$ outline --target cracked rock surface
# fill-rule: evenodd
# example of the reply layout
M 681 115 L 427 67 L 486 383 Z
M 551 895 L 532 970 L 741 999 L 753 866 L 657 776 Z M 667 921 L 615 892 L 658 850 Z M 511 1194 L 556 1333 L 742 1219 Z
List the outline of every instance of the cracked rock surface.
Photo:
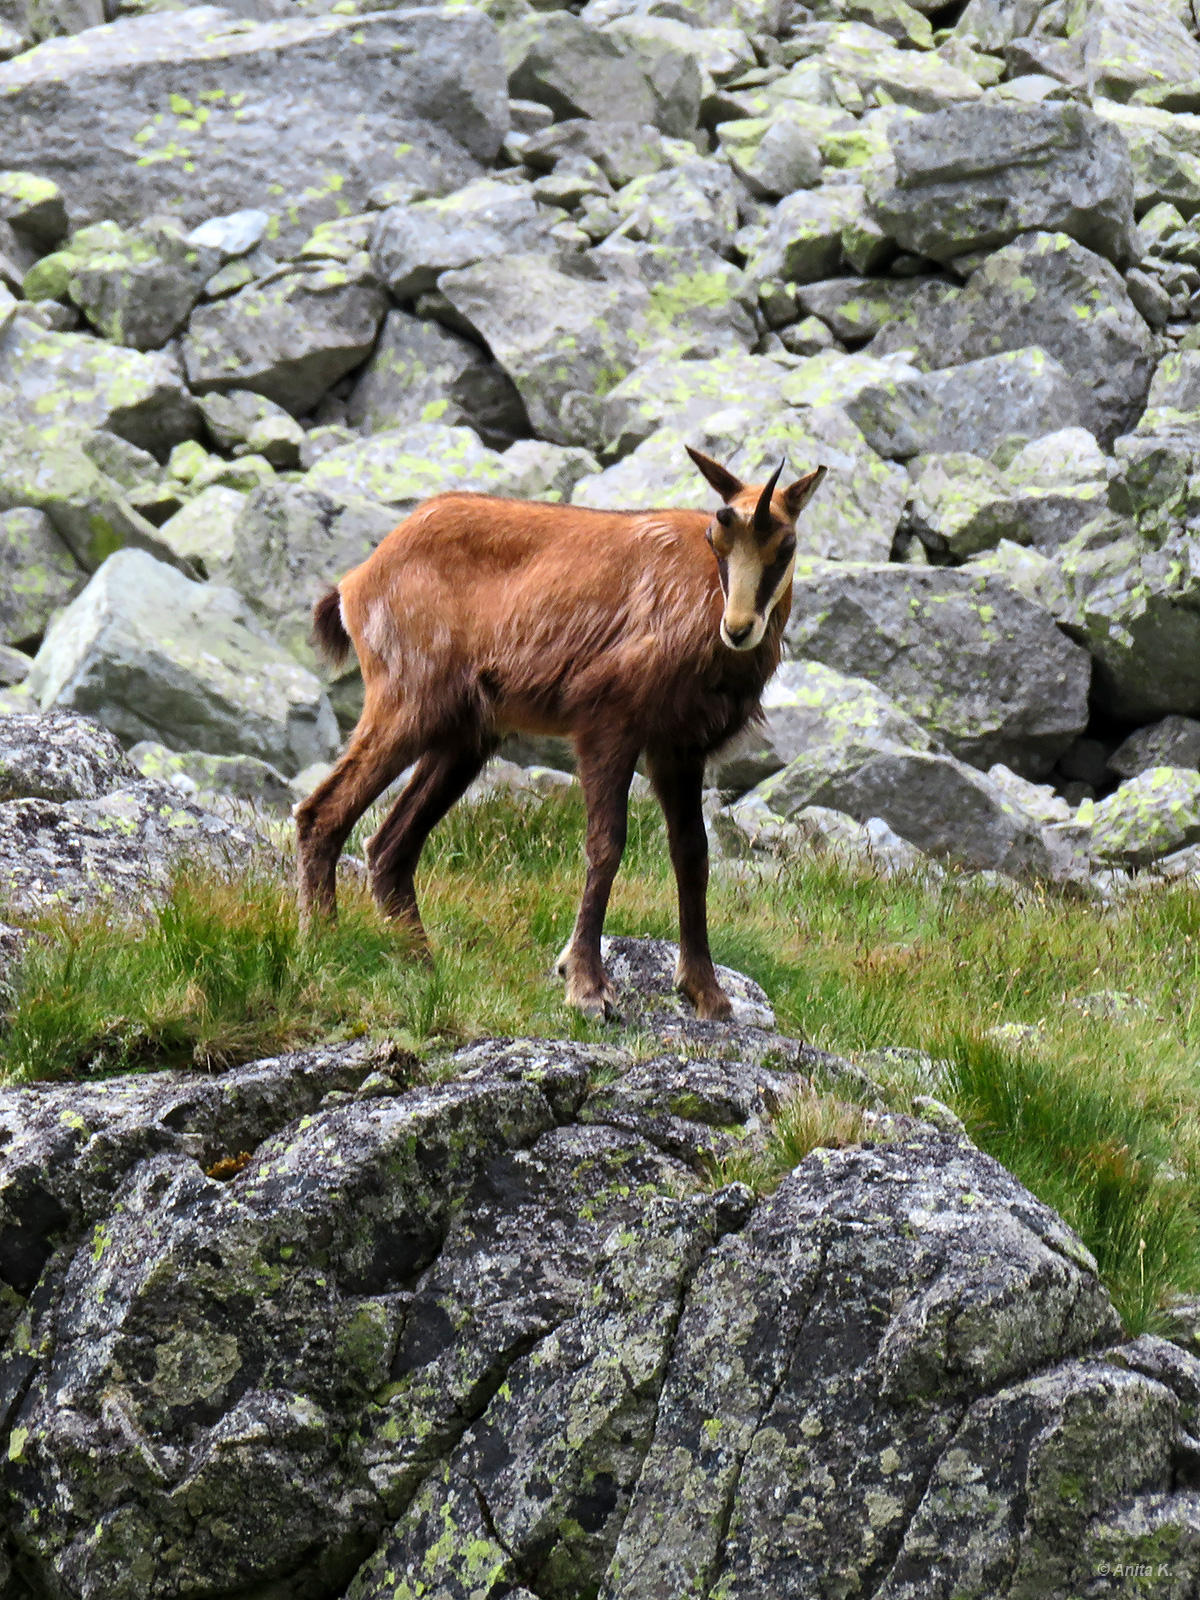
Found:
M 640 1001 L 650 1053 L 569 1041 L 484 1039 L 427 1070 L 395 1047 L 362 1042 L 303 1051 L 213 1077 L 175 1072 L 0 1093 L 0 1481 L 0 1594 L 7 1600 L 257 1596 L 362 1600 L 629 1600 L 643 1596 L 1076 1596 L 1119 1592 L 1090 1584 L 1096 1571 L 1171 1551 L 1173 1596 L 1194 1596 L 1200 1546 L 1200 1361 L 1160 1338 L 1127 1342 L 1088 1253 L 1057 1217 L 957 1132 L 904 1117 L 868 1116 L 862 1145 L 813 1151 L 768 1195 L 711 1180 L 708 1156 L 761 1133 L 783 1101 L 838 1065 L 751 1018 L 723 1029 L 691 1022 L 668 1005 L 671 947 L 614 940 L 607 955 L 627 1007 Z

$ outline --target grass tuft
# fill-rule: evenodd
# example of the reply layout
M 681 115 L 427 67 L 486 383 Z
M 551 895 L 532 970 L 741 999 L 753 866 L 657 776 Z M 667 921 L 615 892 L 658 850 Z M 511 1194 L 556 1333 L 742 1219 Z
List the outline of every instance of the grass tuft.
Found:
M 716 958 L 752 975 L 771 993 L 781 1028 L 841 1054 L 893 1052 L 862 1063 L 901 1111 L 921 1092 L 951 1104 L 975 1139 L 1068 1220 L 1091 1250 L 1131 1329 L 1151 1327 L 1171 1293 L 1200 1293 L 1200 893 L 1186 886 L 1158 889 L 1103 910 L 1051 890 L 1015 894 L 958 877 L 877 879 L 867 871 L 806 855 L 773 883 L 713 877 L 709 907 Z M 503 794 L 456 808 L 433 835 L 421 876 L 422 907 L 436 957 L 432 967 L 417 961 L 409 936 L 382 919 L 361 882 L 342 881 L 340 922 L 307 939 L 299 931 L 290 871 L 264 866 L 234 882 L 195 868 L 181 869 L 160 913 L 136 919 L 101 910 L 79 917 L 0 915 L 35 934 L 15 974 L 0 1037 L 0 1083 L 164 1067 L 220 1068 L 322 1039 L 385 1034 L 418 1051 L 487 1033 L 612 1038 L 564 1009 L 551 966 L 573 923 L 582 874 L 583 808 L 575 793 L 521 801 Z M 611 933 L 675 937 L 674 889 L 658 809 L 645 801 L 632 806 L 629 843 L 607 925 Z M 855 1110 L 827 1101 L 788 1104 L 772 1131 L 770 1159 L 749 1175 L 762 1186 L 818 1146 L 858 1142 Z M 362 824 L 350 849 L 358 851 L 379 817 Z M 1135 1003 L 1096 1003 L 1108 991 Z

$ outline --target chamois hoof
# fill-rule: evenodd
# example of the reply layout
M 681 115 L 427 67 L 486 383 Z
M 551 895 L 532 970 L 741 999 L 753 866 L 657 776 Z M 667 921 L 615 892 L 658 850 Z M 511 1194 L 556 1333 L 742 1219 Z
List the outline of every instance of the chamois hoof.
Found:
M 693 1006 L 698 1019 L 708 1021 L 728 1021 L 732 1019 L 732 1005 L 728 997 L 718 985 L 692 991 L 685 983 L 677 982 L 676 988 Z

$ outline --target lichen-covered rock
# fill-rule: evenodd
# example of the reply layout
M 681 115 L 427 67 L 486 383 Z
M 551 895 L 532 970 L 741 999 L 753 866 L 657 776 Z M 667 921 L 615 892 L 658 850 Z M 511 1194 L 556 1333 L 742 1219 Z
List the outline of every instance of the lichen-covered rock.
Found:
M 1023 776 L 1041 777 L 1085 726 L 1091 669 L 1087 654 L 1063 635 L 1047 612 L 997 579 L 971 569 L 924 569 L 901 565 L 846 567 L 798 564 L 787 642 L 788 653 L 873 682 L 957 756 L 985 768 L 999 760 Z
M 593 28 L 569 13 L 556 11 L 543 16 L 532 15 L 505 28 L 502 38 L 511 95 L 549 105 L 558 119 L 593 117 L 637 124 L 657 123 L 660 107 L 633 44 L 608 32 Z
M 401 1593 L 629 1596 L 790 1593 L 791 1574 L 916 1585 L 960 1535 L 918 1538 L 942 1502 L 925 1485 L 951 1476 L 960 1440 L 979 1454 L 981 1474 L 1012 1473 L 1006 1441 L 1031 1384 L 1040 1396 L 1031 1459 L 1054 1445 L 1086 1393 L 1137 1396 L 1133 1435 L 1070 1427 L 1073 1469 L 1090 1481 L 1088 1537 L 1124 1552 L 1148 1525 L 1186 1528 L 1190 1495 L 1171 1480 L 1171 1465 L 1195 1419 L 1200 1363 L 1156 1339 L 1096 1356 L 1119 1329 L 1086 1251 L 1062 1224 L 956 1130 L 866 1114 L 860 1146 L 814 1152 L 763 1202 L 739 1184 L 711 1192 L 694 1167 L 735 1135 L 753 1148 L 780 1104 L 805 1081 L 740 1049 L 753 1030 L 720 1030 L 641 1063 L 610 1047 L 541 1040 L 485 1040 L 440 1063 L 437 1087 L 412 1086 L 413 1058 L 359 1044 L 299 1053 L 216 1076 L 176 1073 L 0 1092 L 6 1160 L 0 1182 L 6 1376 L 13 1387 L 0 1460 L 6 1523 L 31 1580 L 82 1596 L 217 1595 L 269 1582 L 375 1600 Z M 969 1545 L 1005 1552 L 1029 1525 L 1046 1561 L 1075 1561 L 1080 1529 L 1059 1536 L 1044 1492 L 1031 1492 Z M 797 1052 L 797 1064 L 824 1071 L 819 1052 Z
M 199 308 L 191 317 L 182 347 L 190 385 L 198 394 L 221 389 L 248 389 L 262 394 L 296 416 L 309 411 L 332 384 L 362 362 L 372 347 L 386 308 L 385 298 L 365 264 L 330 265 L 269 275 L 229 298 Z
M 57 181 L 76 225 L 107 218 L 130 226 L 159 211 L 190 224 L 257 206 L 272 216 L 273 248 L 283 253 L 302 244 L 318 221 L 362 209 L 371 186 L 396 176 L 398 158 L 445 175 L 451 188 L 473 176 L 495 155 L 507 125 L 503 69 L 494 25 L 478 11 L 429 8 L 370 16 L 287 17 L 257 24 L 202 5 L 179 12 L 128 18 L 72 39 L 51 40 L 0 69 L 0 134 L 8 163 Z
M 845 401 L 845 409 L 876 452 L 901 461 L 922 453 L 964 452 L 987 457 L 1008 439 L 1021 443 L 1081 422 L 1083 406 L 1075 384 L 1060 362 L 1036 346 L 923 373 L 900 375 L 869 384 Z
M 1188 11 L 1168 0 L 1090 0 L 1081 30 L 1088 90 L 1095 96 L 1115 101 L 1127 100 L 1137 89 L 1162 87 L 1163 83 L 1180 83 L 1200 77 L 1200 51 Z
M 896 125 L 891 139 L 895 176 L 873 194 L 873 213 L 880 226 L 906 249 L 943 261 L 968 252 L 996 248 L 1021 233 L 1039 230 L 1062 231 L 1123 268 L 1137 258 L 1133 209 L 1133 176 L 1125 143 L 1116 130 L 1086 107 L 1069 102 L 1042 106 L 987 104 L 959 106 Z
M 377 343 L 347 402 L 347 423 L 368 435 L 430 421 L 473 427 L 487 445 L 502 449 L 529 429 L 523 405 L 509 377 L 477 345 L 433 321 L 420 319 L 398 309 L 388 313 Z
M 394 508 L 393 523 L 429 496 L 452 490 L 520 495 L 519 475 L 506 461 L 506 456 L 485 446 L 472 428 L 427 421 L 371 435 L 357 443 L 342 445 L 322 455 L 302 480 L 303 487 L 341 498 L 358 498 Z
M 625 231 L 663 247 L 729 252 L 737 229 L 737 185 L 728 168 L 713 162 L 695 159 L 665 171 L 633 179 L 618 195 L 612 205 Z
M 0 720 L 0 800 L 34 799 L 56 802 L 99 799 L 136 781 L 136 774 L 115 736 L 95 721 L 73 714 L 51 711 L 38 714 L 9 715 Z
M 995 870 L 1014 876 L 1053 877 L 1056 864 L 1042 836 L 1039 820 L 1028 813 L 986 774 L 942 752 L 913 750 L 869 730 L 814 744 L 749 793 L 742 802 L 788 819 L 815 805 L 845 813 L 861 823 L 880 817 L 903 839 L 925 853 L 976 870 Z
M 374 501 L 346 496 L 307 484 L 271 484 L 249 495 L 234 526 L 228 580 L 247 601 L 263 624 L 296 658 L 316 665 L 309 640 L 312 606 L 351 569 L 362 562 L 397 523 L 396 512 Z
M 217 756 L 195 751 L 177 752 L 151 741 L 142 741 L 129 750 L 129 761 L 144 777 L 158 779 L 205 805 L 222 798 L 246 802 L 287 813 L 297 801 L 296 793 L 281 773 L 269 764 L 252 756 Z
M 758 198 L 778 199 L 800 188 L 811 188 L 820 182 L 822 164 L 820 148 L 811 135 L 802 114 L 797 114 L 786 101 L 768 117 L 736 120 L 720 124 L 716 130 L 721 148 L 733 168 Z
M 1158 766 L 1144 769 L 1095 806 L 1090 847 L 1098 859 L 1126 866 L 1143 866 L 1182 847 L 1200 842 L 1200 772 L 1192 768 Z
M 1172 713 L 1195 716 L 1200 710 L 1200 615 L 1191 601 L 1196 585 L 1191 558 L 1192 539 L 1186 530 L 1170 534 L 1158 549 L 1136 535 L 1128 523 L 1120 536 L 1089 540 L 1086 527 L 1064 551 L 1057 565 L 1055 592 L 1047 597 L 1063 627 L 1086 647 L 1096 663 L 1096 691 L 1101 704 L 1119 718 L 1130 722 L 1147 721 Z
M 0 893 L 14 910 L 26 914 L 76 910 L 108 901 L 128 909 L 147 910 L 163 898 L 180 863 L 194 859 L 217 871 L 244 872 L 263 843 L 254 834 L 221 819 L 189 801 L 171 785 L 136 779 L 96 799 L 72 799 L 60 803 L 39 799 L 16 799 L 0 804 Z
M 218 252 L 191 245 L 181 224 L 165 219 L 151 219 L 123 233 L 114 228 L 115 238 L 96 241 L 91 249 L 71 248 L 72 269 L 67 292 L 99 333 L 112 342 L 145 351 L 159 348 L 182 326 L 200 295 L 203 285 L 222 261 Z
M 1200 769 L 1200 721 L 1190 717 L 1171 715 L 1128 736 L 1107 759 L 1108 768 L 1122 777 L 1132 778 L 1152 767 L 1167 767 Z
M 878 459 L 841 407 L 821 405 L 801 408 L 737 405 L 706 414 L 704 421 L 683 428 L 662 427 L 623 460 L 598 475 L 581 478 L 574 491 L 572 503 L 611 509 L 665 506 L 716 506 L 719 500 L 698 475 L 684 447 L 690 443 L 724 461 L 747 482 L 764 482 L 785 455 L 791 469 L 798 473 L 826 463 L 830 470 L 818 494 L 804 511 L 797 530 L 799 549 L 830 560 L 887 559 L 908 490 L 904 472 Z
M 917 750 L 929 750 L 935 743 L 921 725 L 866 679 L 849 677 L 813 660 L 783 661 L 762 694 L 763 719 L 708 763 L 709 781 L 722 790 L 742 791 L 752 788 L 790 763 L 812 745 L 855 741 L 867 735 Z
M 237 526 L 248 496 L 244 492 L 217 485 L 205 489 L 188 501 L 163 524 L 159 531 L 159 538 L 175 555 L 189 564 L 202 579 L 223 583 L 230 582 L 237 545 Z
M 262 395 L 246 390 L 234 390 L 226 393 L 214 392 L 206 394 L 198 403 L 208 431 L 218 446 L 239 456 L 261 455 L 277 468 L 293 469 L 299 465 L 301 451 L 306 437 L 303 429 L 287 411 Z
M 52 614 L 72 599 L 87 579 L 47 515 L 34 508 L 20 508 L 0 513 L 0 642 L 13 646 L 40 638 Z
M 649 293 L 640 282 L 599 280 L 567 274 L 548 259 L 521 256 L 482 262 L 463 270 L 443 273 L 437 286 L 493 354 L 517 387 L 535 434 L 554 443 L 597 449 L 604 445 L 597 414 L 601 398 L 637 363 L 638 349 L 634 336 L 649 304 Z
M 434 287 L 441 272 L 467 267 L 478 261 L 520 253 L 549 253 L 553 243 L 548 234 L 555 218 L 549 209 L 538 206 L 529 188 L 484 177 L 443 198 L 428 199 L 390 208 L 379 217 L 371 237 L 371 260 L 376 275 L 398 301 L 407 301 Z
M 55 620 L 34 662 L 29 684 L 43 707 L 89 712 L 129 743 L 145 739 L 216 754 L 251 754 L 291 773 L 334 754 L 339 742 L 333 713 L 317 679 L 264 633 L 244 600 L 231 589 L 196 584 L 142 552 L 127 549 L 109 558 L 79 597 Z
M 200 433 L 200 417 L 179 371 L 165 355 L 123 349 L 89 335 L 48 331 L 24 316 L 16 316 L 0 336 L 0 382 L 11 414 L 31 424 L 72 422 L 81 427 L 107 430 L 163 459 L 174 444 Z

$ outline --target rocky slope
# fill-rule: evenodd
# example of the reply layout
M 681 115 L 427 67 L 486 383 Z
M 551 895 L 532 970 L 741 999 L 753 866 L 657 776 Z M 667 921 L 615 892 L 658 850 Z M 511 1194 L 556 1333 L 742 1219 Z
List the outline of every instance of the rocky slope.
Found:
M 694 1024 L 669 1009 L 671 947 L 617 940 L 609 960 L 652 1045 L 647 1058 L 567 1042 L 486 1040 L 459 1052 L 422 1084 L 404 1054 L 354 1044 L 265 1061 L 216 1077 L 177 1073 L 0 1092 L 0 1324 L 6 1334 L 0 1372 L 0 1593 L 5 1600 L 260 1597 L 273 1600 L 569 1600 L 677 1596 L 1062 1597 L 1140 1593 L 1194 1600 L 1200 1573 L 1200 1359 L 1162 1338 L 1126 1340 L 1081 1242 L 930 1103 L 931 1121 L 867 1113 L 861 1144 L 812 1152 L 768 1197 L 704 1181 L 704 1156 L 762 1136 L 765 1118 L 814 1081 L 835 1088 L 845 1065 L 772 1034 L 764 995 L 740 979 L 739 1004 L 754 1023 Z
M 733 851 L 810 835 L 814 808 L 973 867 L 1082 880 L 1159 862 L 1200 841 L 1200 607 L 1193 554 L 1200 383 L 1200 40 L 1187 0 L 976 0 L 941 7 L 917 0 L 601 0 L 365 10 L 354 0 L 238 0 L 225 11 L 162 0 L 4 0 L 0 15 L 0 646 L 0 706 L 91 713 L 115 732 L 141 772 L 193 792 L 255 795 L 280 809 L 312 785 L 357 714 L 357 676 L 324 676 L 306 639 L 310 603 L 424 496 L 454 486 L 596 506 L 706 503 L 685 440 L 754 476 L 785 451 L 798 471 L 822 459 L 832 470 L 805 521 L 789 649 L 797 672 L 775 694 L 764 739 L 713 771 Z M 521 746 L 516 759 L 563 765 L 563 753 Z

